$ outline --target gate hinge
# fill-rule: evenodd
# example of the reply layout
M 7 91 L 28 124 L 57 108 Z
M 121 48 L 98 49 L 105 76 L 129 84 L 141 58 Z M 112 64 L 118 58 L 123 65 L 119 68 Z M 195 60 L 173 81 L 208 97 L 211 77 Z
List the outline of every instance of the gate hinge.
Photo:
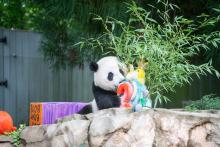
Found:
M 7 88 L 8 87 L 8 83 L 6 79 L 5 81 L 0 81 L 0 86 L 5 86 Z
M 6 44 L 7 42 L 7 38 L 5 37 L 1 38 L 0 39 L 0 43 L 2 43 Z

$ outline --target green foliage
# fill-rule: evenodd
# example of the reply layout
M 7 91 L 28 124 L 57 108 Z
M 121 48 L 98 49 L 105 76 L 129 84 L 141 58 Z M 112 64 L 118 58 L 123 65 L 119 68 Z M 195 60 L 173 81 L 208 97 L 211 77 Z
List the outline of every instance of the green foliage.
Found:
M 22 131 L 26 126 L 23 124 L 21 124 L 17 130 L 12 132 L 8 134 L 7 135 L 13 138 L 13 140 L 12 144 L 16 146 L 17 147 L 19 147 L 21 143 L 20 135 Z
M 0 0 L 0 25 L 1 27 L 19 29 L 34 29 L 35 27 L 34 21 L 34 17 L 38 15 L 39 9 L 36 5 L 35 5 L 29 0 Z
M 127 17 L 127 15 L 123 13 L 125 9 L 124 4 L 117 0 L 105 0 L 107 1 L 99 0 L 85 1 L 79 0 L 49 1 L 37 0 L 33 2 L 41 8 L 40 16 L 35 19 L 36 29 L 43 33 L 44 38 L 42 42 L 41 50 L 46 60 L 54 67 L 65 67 L 65 65 L 73 65 L 83 63 L 87 59 L 91 59 L 96 53 L 87 52 L 88 53 L 84 54 L 85 52 L 81 52 L 81 50 L 73 45 L 78 42 L 81 37 L 95 36 L 103 30 L 100 24 L 95 24 L 92 20 L 94 16 L 93 14 L 98 14 L 102 16 L 111 16 L 123 18 Z M 119 11 L 122 14 L 118 15 Z
M 157 7 L 150 5 L 152 11 L 148 11 L 136 5 L 136 3 L 128 4 L 128 10 L 127 12 L 130 16 L 128 23 L 123 22 L 110 17 L 104 19 L 98 16 L 95 20 L 96 20 L 102 23 L 105 29 L 105 33 L 97 38 L 92 38 L 84 40 L 75 45 L 82 47 L 91 48 L 95 52 L 102 52 L 104 55 L 109 54 L 113 54 L 117 56 L 128 65 L 129 64 L 137 65 L 140 60 L 143 59 L 149 63 L 145 69 L 146 75 L 146 84 L 150 92 L 150 96 L 155 100 L 155 108 L 158 102 L 162 103 L 163 101 L 167 102 L 169 99 L 164 94 L 164 92 L 174 91 L 176 86 L 180 86 L 186 83 L 190 83 L 191 76 L 195 74 L 198 78 L 202 75 L 206 75 L 207 73 L 214 74 L 219 77 L 220 77 L 219 73 L 213 68 L 211 59 L 208 63 L 200 65 L 195 65 L 191 63 L 190 58 L 199 54 L 202 49 L 208 50 L 211 44 L 214 46 L 219 43 L 220 35 L 219 31 L 214 31 L 207 34 L 196 34 L 197 29 L 211 25 L 217 21 L 217 18 L 209 19 L 213 21 L 207 20 L 206 16 L 200 16 L 201 20 L 197 21 L 190 20 L 180 16 L 174 16 L 174 10 L 178 7 L 165 1 L 159 1 L 158 5 L 162 6 L 162 9 L 157 9 Z M 152 18 L 152 12 L 157 12 L 157 19 Z
M 211 49 L 206 50 L 205 52 L 205 56 L 206 60 L 210 60 L 211 58 L 213 61 L 214 68 L 215 66 L 220 72 L 220 47 L 216 47 L 219 46 L 219 42 L 218 44 L 212 44 L 210 48 Z M 210 19 L 214 18 L 218 20 L 217 23 L 214 19 L 213 23 L 214 21 L 215 23 L 211 25 L 205 29 L 204 28 L 205 33 L 209 33 L 208 30 L 220 30 L 220 6 L 220 2 L 219 5 L 215 6 L 217 7 L 213 9 L 211 15 L 213 16 L 211 17 L 209 14 L 209 18 L 212 18 Z
M 220 97 L 219 97 L 214 94 L 209 94 L 211 95 L 206 95 L 201 98 L 201 100 L 195 101 L 194 101 L 189 105 L 184 108 L 189 111 L 204 110 L 215 109 L 220 110 Z
M 100 50 L 80 50 L 72 45 L 80 41 L 80 37 L 95 37 L 101 33 L 104 29 L 100 23 L 94 23 L 93 18 L 95 13 L 105 19 L 108 16 L 122 20 L 127 23 L 129 14 L 125 13 L 126 9 L 124 2 L 129 2 L 132 0 L 92 0 L 88 1 L 82 0 L 65 0 L 61 1 L 47 0 L 0 0 L 0 27 L 33 30 L 43 33 L 44 38 L 42 42 L 41 50 L 46 60 L 52 65 L 56 67 L 81 63 L 86 59 L 90 60 L 101 56 Z M 203 13 L 209 14 L 213 18 L 219 15 L 218 11 L 213 11 L 211 8 L 217 8 L 214 10 L 220 10 L 219 0 L 208 0 L 190 1 L 178 0 L 180 1 L 170 0 L 180 7 L 181 11 L 177 11 L 173 14 L 180 14 L 196 20 L 197 19 L 196 15 Z M 206 60 L 213 59 L 213 63 L 219 68 L 220 53 L 219 48 L 209 46 L 211 47 L 205 51 Z M 220 29 L 220 21 L 216 24 L 210 25 L 206 28 L 197 30 L 196 33 L 205 34 L 209 34 L 211 31 Z M 157 5 L 155 0 L 142 1 L 136 0 L 135 1 L 138 5 L 142 6 L 147 10 L 152 10 L 152 8 L 147 7 L 147 4 Z M 150 14 L 153 18 L 158 19 L 157 11 Z M 158 5 L 155 7 L 163 9 L 163 5 Z M 199 56 L 203 55 L 203 53 Z

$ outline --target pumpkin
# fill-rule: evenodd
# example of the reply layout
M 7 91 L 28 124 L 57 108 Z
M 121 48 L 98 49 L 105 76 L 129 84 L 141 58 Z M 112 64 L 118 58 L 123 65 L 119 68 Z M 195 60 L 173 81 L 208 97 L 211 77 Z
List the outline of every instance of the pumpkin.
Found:
M 3 134 L 14 131 L 15 129 L 16 131 L 16 127 L 13 126 L 13 122 L 12 118 L 8 113 L 4 111 L 0 111 L 0 134 Z

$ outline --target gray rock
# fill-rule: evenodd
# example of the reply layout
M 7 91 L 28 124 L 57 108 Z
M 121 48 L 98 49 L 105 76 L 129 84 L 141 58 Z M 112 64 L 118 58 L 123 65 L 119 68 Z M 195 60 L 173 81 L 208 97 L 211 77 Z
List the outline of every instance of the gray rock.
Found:
M 10 143 L 14 141 L 13 140 L 11 137 L 3 135 L 0 135 L 0 147 L 13 147 L 15 146 Z
M 100 146 L 109 147 L 113 146 L 130 147 L 150 147 L 154 146 L 161 147 L 173 147 L 178 146 L 185 147 L 189 146 L 202 147 L 214 147 L 220 146 L 220 118 L 219 113 L 211 113 L 207 111 L 190 112 L 177 110 L 158 109 L 154 110 L 147 110 L 144 112 L 129 113 L 125 113 L 121 115 L 117 115 L 113 116 L 111 115 L 93 116 L 89 132 L 90 140 L 90 145 L 96 147 Z
M 21 137 L 24 143 L 23 144 L 29 147 L 40 147 L 38 146 L 45 147 L 43 146 L 60 147 L 65 146 L 69 147 L 73 147 L 73 145 L 78 146 L 84 143 L 87 147 L 88 145 L 88 129 L 90 122 L 86 120 L 71 120 L 73 121 L 68 121 L 66 122 L 49 125 L 42 126 L 26 127 L 22 132 Z
M 0 147 L 16 147 L 10 143 L 0 143 Z
M 48 126 L 29 126 L 31 127 L 26 127 L 21 133 L 21 139 L 25 141 L 26 143 L 39 142 L 43 141 L 47 136 L 46 135 L 46 131 Z
M 207 111 L 188 112 L 184 110 L 153 109 L 146 110 L 142 112 L 136 112 L 134 113 L 127 109 L 108 109 L 100 111 L 93 114 L 89 114 L 84 116 L 76 115 L 70 116 L 63 119 L 59 120 L 57 124 L 41 126 L 28 127 L 23 130 L 21 135 L 23 146 L 30 147 L 86 147 L 90 146 L 95 147 L 173 147 L 186 147 L 190 146 L 195 147 L 216 147 L 220 146 L 220 111 L 213 110 Z M 0 145 L 2 147 L 2 142 Z
M 13 140 L 11 137 L 3 135 L 0 135 L 0 143 L 10 142 L 14 141 Z
M 74 120 L 87 120 L 87 117 L 83 115 L 77 114 L 72 114 L 74 115 L 67 116 L 63 118 L 60 118 L 56 120 L 56 123 L 60 123 L 69 121 Z

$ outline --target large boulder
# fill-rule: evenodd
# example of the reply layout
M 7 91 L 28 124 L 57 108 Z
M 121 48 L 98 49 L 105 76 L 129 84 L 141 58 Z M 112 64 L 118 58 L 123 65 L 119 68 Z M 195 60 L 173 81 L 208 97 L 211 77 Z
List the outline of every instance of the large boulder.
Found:
M 104 146 L 109 147 L 149 147 L 153 146 L 158 147 L 186 147 L 190 146 L 197 147 L 216 147 L 220 146 L 220 111 L 207 111 L 189 112 L 181 110 L 155 109 L 151 109 L 141 112 L 132 112 L 128 109 L 121 109 L 108 109 L 100 111 L 96 113 L 83 116 L 77 115 L 69 116 L 63 119 L 58 120 L 56 124 L 51 125 L 27 127 L 23 130 L 21 137 L 23 146 L 32 147 L 63 147 L 61 146 L 70 147 L 85 147 L 89 146 L 94 147 L 100 147 Z
M 109 147 L 113 146 L 122 147 L 128 146 L 137 147 L 149 147 L 153 146 L 162 147 L 173 147 L 177 146 L 184 147 L 188 146 L 203 147 L 214 147 L 220 146 L 220 113 L 217 111 L 213 111 L 212 113 L 208 111 L 198 112 L 189 112 L 177 110 L 158 109 L 152 110 L 148 110 L 144 112 L 129 113 L 116 114 L 111 111 L 118 111 L 114 109 L 115 110 L 105 110 L 105 113 L 101 112 L 101 116 L 99 113 L 95 114 L 91 122 L 89 134 L 90 145 L 96 147 L 101 146 L 105 146 Z
M 72 120 L 70 121 L 64 122 L 51 125 L 37 126 L 27 127 L 22 131 L 21 136 L 22 141 L 24 146 L 31 147 L 73 147 L 73 145 L 77 146 L 77 147 L 81 145 L 82 144 L 86 146 L 89 146 L 88 141 L 88 128 L 90 124 L 90 122 L 86 120 Z

